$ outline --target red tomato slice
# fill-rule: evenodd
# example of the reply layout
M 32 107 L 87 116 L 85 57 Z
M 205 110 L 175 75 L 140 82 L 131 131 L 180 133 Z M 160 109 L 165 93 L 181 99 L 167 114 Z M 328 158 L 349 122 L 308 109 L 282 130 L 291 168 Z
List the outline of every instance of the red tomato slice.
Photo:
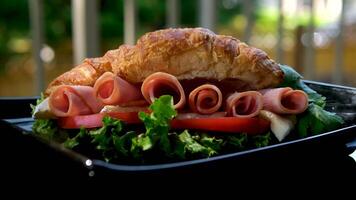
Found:
M 107 115 L 113 118 L 119 119 L 127 123 L 131 124 L 135 124 L 142 123 L 138 117 L 138 112 L 112 112 L 110 113 L 100 113 L 88 115 L 81 115 L 77 116 L 67 117 L 58 118 L 58 124 L 61 128 L 70 129 L 78 129 L 82 127 L 87 128 L 94 128 L 101 127 L 103 126 L 102 122 L 103 116 Z
M 109 116 L 113 118 L 119 119 L 127 123 L 132 124 L 137 124 L 142 123 L 138 116 L 138 112 L 111 112 L 109 113 L 105 113 Z
M 171 121 L 171 128 L 176 129 L 190 129 L 210 131 L 226 132 L 235 133 L 242 133 L 242 132 L 250 134 L 259 134 L 264 133 L 268 131 L 270 127 L 270 122 L 266 120 L 258 118 L 248 118 L 226 117 L 218 117 L 216 118 L 205 118 L 183 119 L 175 119 Z
M 270 127 L 270 122 L 266 120 L 258 118 L 248 118 L 226 117 L 211 117 L 207 118 L 198 118 L 176 119 L 171 120 L 171 129 L 191 129 L 209 131 L 225 132 L 236 133 L 242 133 L 257 134 L 264 133 L 268 131 Z M 78 129 L 82 127 L 87 128 L 95 128 L 103 126 L 102 120 L 105 115 L 118 119 L 130 124 L 138 124 L 142 123 L 138 116 L 138 112 L 113 112 L 109 113 L 101 113 L 88 115 L 84 115 L 69 117 L 58 118 L 58 123 L 61 128 L 70 129 Z

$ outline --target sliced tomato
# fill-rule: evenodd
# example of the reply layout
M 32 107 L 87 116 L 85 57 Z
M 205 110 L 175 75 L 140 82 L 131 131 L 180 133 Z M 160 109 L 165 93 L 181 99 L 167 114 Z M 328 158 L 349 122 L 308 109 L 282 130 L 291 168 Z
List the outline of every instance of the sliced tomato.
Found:
M 87 128 L 94 128 L 101 127 L 103 126 L 102 121 L 103 117 L 107 115 L 113 118 L 119 119 L 127 123 L 132 124 L 142 123 L 138 117 L 138 112 L 113 112 L 109 113 L 100 113 L 88 115 L 81 115 L 77 116 L 67 117 L 58 118 L 58 124 L 61 128 L 70 129 L 78 129 L 82 127 Z
M 119 119 L 127 123 L 132 124 L 137 124 L 142 123 L 138 116 L 138 112 L 111 112 L 109 113 L 105 113 L 109 116 L 113 118 Z
M 266 120 L 258 118 L 248 118 L 226 117 L 206 117 L 202 118 L 193 118 L 173 119 L 171 122 L 171 129 L 191 129 L 207 131 L 227 132 L 232 133 L 240 133 L 257 134 L 264 133 L 268 131 L 270 127 L 270 122 Z M 118 119 L 130 124 L 138 124 L 142 123 L 138 116 L 138 112 L 112 112 L 108 113 L 101 113 L 88 115 L 84 115 L 69 117 L 58 118 L 58 123 L 61 128 L 70 129 L 78 129 L 82 127 L 87 128 L 93 128 L 102 127 L 102 120 L 105 115 Z
M 259 134 L 264 133 L 268 131 L 270 127 L 270 122 L 266 120 L 258 118 L 248 118 L 226 117 L 217 117 L 215 118 L 205 118 L 183 119 L 175 119 L 171 121 L 171 128 L 176 129 L 190 129 L 210 131 L 224 132 L 235 133 L 242 133 L 242 132 L 250 134 Z

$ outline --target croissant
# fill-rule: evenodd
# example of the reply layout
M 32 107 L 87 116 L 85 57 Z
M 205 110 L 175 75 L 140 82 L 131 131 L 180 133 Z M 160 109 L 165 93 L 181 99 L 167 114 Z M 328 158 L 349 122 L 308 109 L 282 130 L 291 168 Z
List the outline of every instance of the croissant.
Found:
M 96 80 L 104 73 L 109 71 L 132 83 L 142 83 L 146 77 L 156 72 L 165 72 L 175 76 L 179 80 L 203 79 L 217 81 L 228 80 L 236 84 L 245 84 L 251 89 L 261 89 L 271 87 L 275 87 L 283 81 L 283 73 L 279 66 L 274 60 L 270 59 L 264 51 L 250 46 L 230 36 L 218 35 L 207 29 L 201 28 L 180 28 L 178 29 L 165 29 L 147 33 L 138 40 L 136 45 L 121 45 L 118 49 L 109 51 L 102 57 L 85 59 L 82 64 L 77 66 L 54 79 L 49 85 L 45 92 L 46 97 L 58 86 L 63 85 L 78 85 L 93 86 Z

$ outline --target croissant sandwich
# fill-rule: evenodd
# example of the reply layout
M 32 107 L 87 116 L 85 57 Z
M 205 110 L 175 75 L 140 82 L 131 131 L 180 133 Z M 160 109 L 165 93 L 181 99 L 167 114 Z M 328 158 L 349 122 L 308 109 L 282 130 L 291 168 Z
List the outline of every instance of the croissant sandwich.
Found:
M 295 116 L 305 112 L 308 108 L 309 101 L 307 93 L 300 88 L 285 84 L 287 73 L 292 74 L 294 81 L 300 81 L 301 76 L 290 68 L 286 70 L 269 57 L 264 51 L 250 46 L 230 36 L 218 35 L 205 28 L 181 28 L 159 30 L 145 34 L 138 40 L 136 45 L 122 45 L 117 49 L 108 51 L 103 57 L 86 59 L 79 65 L 59 76 L 52 81 L 44 93 L 44 99 L 34 108 L 33 118 L 51 120 L 54 125 L 62 130 L 84 128 L 89 131 L 108 131 L 107 126 L 118 126 L 107 119 L 113 119 L 129 126 L 134 125 L 135 134 L 128 132 L 121 138 L 131 138 L 129 142 L 119 144 L 131 144 L 130 151 L 137 153 L 154 147 L 156 142 L 167 153 L 173 144 L 163 146 L 173 137 L 183 143 L 187 142 L 191 143 L 196 139 L 186 140 L 189 132 L 184 132 L 176 136 L 177 131 L 186 130 L 202 131 L 206 133 L 235 134 L 243 133 L 252 135 L 263 134 L 271 131 L 280 142 L 294 129 L 296 123 Z M 96 141 L 98 132 L 94 132 L 92 141 Z M 121 154 L 127 154 L 124 147 L 120 147 Z M 117 130 L 108 135 L 118 135 Z M 142 127 L 146 127 L 146 133 L 142 133 Z M 70 139 L 72 145 L 74 139 L 80 136 L 76 136 Z M 100 148 L 104 148 L 99 140 Z M 141 149 L 136 152 L 135 148 Z
M 157 98 L 165 94 L 173 96 L 173 105 L 178 111 L 180 117 L 190 113 L 189 118 L 193 115 L 205 117 L 213 115 L 224 116 L 232 116 L 242 118 L 252 118 L 258 116 L 263 108 L 278 114 L 294 114 L 304 112 L 308 104 L 307 95 L 302 91 L 289 88 L 271 89 L 281 84 L 284 79 L 284 75 L 279 65 L 269 57 L 264 51 L 250 46 L 230 36 L 218 35 L 205 28 L 182 28 L 180 29 L 168 29 L 147 33 L 138 40 L 136 45 L 122 45 L 117 49 L 108 51 L 103 57 L 86 59 L 79 65 L 59 76 L 51 82 L 45 92 L 46 99 L 42 106 L 38 108 L 34 116 L 38 118 L 60 118 L 87 115 L 106 112 L 107 113 L 131 111 L 142 111 Z M 101 122 L 93 125 L 80 124 L 87 127 L 92 127 L 100 126 Z M 70 126 L 63 126 L 63 128 L 73 128 Z M 266 130 L 256 130 L 261 133 Z
M 271 59 L 262 50 L 249 46 L 230 36 L 217 35 L 207 29 L 199 28 L 186 28 L 184 29 L 168 29 L 147 33 L 140 38 L 135 46 L 127 45 L 122 45 L 118 49 L 108 51 L 102 58 L 96 58 L 86 59 L 83 63 L 53 80 L 48 87 L 45 93 L 48 96 L 58 85 L 78 85 L 93 86 L 97 79 L 106 72 L 111 72 L 116 75 L 132 84 L 140 84 L 150 75 L 156 72 L 162 72 L 170 74 L 174 76 L 180 81 L 196 79 L 197 78 L 210 81 L 221 81 L 228 80 L 232 85 L 238 89 L 259 89 L 275 87 L 283 81 L 283 73 L 277 64 Z

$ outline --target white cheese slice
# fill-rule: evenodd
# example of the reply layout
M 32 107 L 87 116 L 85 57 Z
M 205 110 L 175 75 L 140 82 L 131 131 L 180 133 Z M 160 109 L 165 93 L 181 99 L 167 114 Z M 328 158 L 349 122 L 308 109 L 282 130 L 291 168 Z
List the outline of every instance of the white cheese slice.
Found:
M 265 119 L 270 121 L 271 123 L 271 130 L 278 140 L 281 141 L 291 132 L 295 125 L 296 119 L 295 121 L 295 116 L 289 117 L 283 117 L 272 112 L 264 110 L 261 110 L 260 112 L 260 116 Z
M 45 98 L 41 103 L 36 106 L 33 114 L 32 117 L 36 119 L 52 119 L 57 117 L 50 111 L 49 104 L 48 105 L 49 98 Z

